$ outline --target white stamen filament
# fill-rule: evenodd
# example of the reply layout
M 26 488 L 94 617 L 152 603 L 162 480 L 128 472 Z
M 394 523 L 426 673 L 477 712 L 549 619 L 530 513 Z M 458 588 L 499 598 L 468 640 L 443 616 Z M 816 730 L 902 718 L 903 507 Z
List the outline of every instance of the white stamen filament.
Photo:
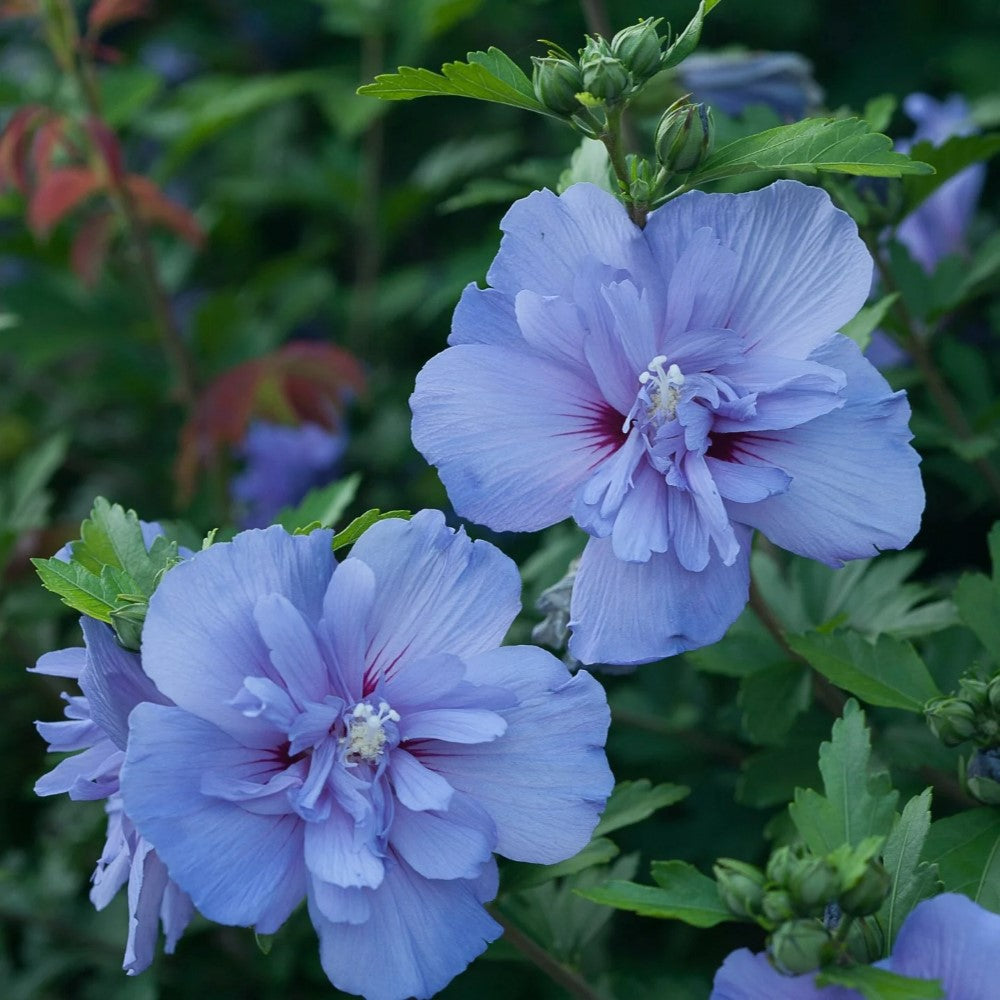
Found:
M 354 720 L 349 726 L 347 733 L 341 742 L 348 742 L 347 755 L 373 763 L 381 756 L 387 737 L 382 724 L 388 721 L 400 722 L 400 715 L 385 702 L 380 701 L 377 712 L 370 704 L 363 702 L 356 705 L 351 713 Z
M 663 413 L 670 420 L 674 419 L 685 377 L 676 363 L 671 364 L 664 370 L 667 360 L 666 356 L 660 355 L 652 359 L 647 369 L 638 376 L 640 384 L 645 385 L 653 380 L 649 395 L 651 405 L 647 412 L 649 417 L 653 418 L 657 412 Z

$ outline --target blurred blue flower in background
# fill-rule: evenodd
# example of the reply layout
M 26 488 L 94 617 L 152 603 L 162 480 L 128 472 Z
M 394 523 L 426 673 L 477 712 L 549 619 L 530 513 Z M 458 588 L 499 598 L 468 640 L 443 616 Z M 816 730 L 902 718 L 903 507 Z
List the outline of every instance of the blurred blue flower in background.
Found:
M 1000 916 L 979 906 L 963 895 L 948 893 L 920 902 L 902 924 L 890 958 L 874 964 L 902 976 L 940 981 L 948 1000 L 996 1000 L 1000 973 Z M 854 990 L 836 986 L 821 988 L 814 986 L 815 973 L 786 977 L 772 966 L 765 953 L 755 954 L 744 948 L 731 953 L 716 974 L 710 1000 L 861 1000 L 862 994 Z
M 811 63 L 800 54 L 789 52 L 720 52 L 695 54 L 684 60 L 676 70 L 681 84 L 698 101 L 711 105 L 728 115 L 739 116 L 748 106 L 763 105 L 771 108 L 785 121 L 797 121 L 818 108 L 823 102 L 823 91 L 813 78 Z
M 985 165 L 980 163 L 968 167 L 944 182 L 898 225 L 894 235 L 927 272 L 931 273 L 943 257 L 964 251 L 967 230 L 980 195 L 985 177 Z M 951 137 L 971 135 L 977 131 L 967 103 L 960 95 L 952 95 L 940 102 L 923 93 L 913 93 L 903 101 L 903 108 L 917 126 L 911 139 L 897 141 L 896 148 L 907 153 L 919 142 L 928 141 L 938 147 Z
M 295 426 L 256 420 L 249 425 L 243 444 L 236 452 L 245 462 L 244 468 L 231 482 L 231 493 L 239 509 L 239 520 L 243 527 L 265 527 L 283 508 L 297 504 L 312 488 L 325 484 L 334 478 L 337 463 L 346 448 L 347 439 L 344 430 L 332 431 L 311 422 Z

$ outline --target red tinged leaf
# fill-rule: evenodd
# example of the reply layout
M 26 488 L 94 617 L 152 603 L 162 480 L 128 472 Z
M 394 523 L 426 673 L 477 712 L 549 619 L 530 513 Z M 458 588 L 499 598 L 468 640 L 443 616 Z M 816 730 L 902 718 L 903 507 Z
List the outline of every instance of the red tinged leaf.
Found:
M 285 423 L 311 422 L 335 429 L 340 423 L 343 410 L 350 399 L 365 392 L 365 377 L 361 364 L 352 354 L 334 345 L 312 342 L 293 342 L 270 354 L 241 364 L 217 377 L 203 393 L 193 416 L 183 428 L 175 473 L 181 498 L 188 499 L 194 490 L 198 468 L 208 463 L 216 452 L 242 442 L 252 418 L 259 417 Z
M 66 120 L 61 116 L 54 115 L 41 123 L 35 133 L 32 145 L 31 154 L 32 165 L 35 173 L 36 186 L 42 182 L 53 167 L 53 155 L 60 146 L 66 144 Z
M 0 20 L 7 19 L 12 19 L 22 17 L 37 16 L 39 13 L 39 5 L 38 0 L 4 0 L 4 2 L 0 2 Z
M 86 121 L 86 128 L 91 140 L 98 150 L 112 178 L 117 181 L 124 176 L 124 163 L 120 144 L 114 132 L 103 122 L 97 118 L 91 117 Z
M 149 16 L 152 12 L 152 3 L 147 0 L 97 0 L 90 9 L 87 20 L 87 33 L 92 39 L 108 28 L 126 21 Z
M 52 115 L 47 108 L 35 105 L 29 105 L 16 111 L 0 134 L 0 189 L 13 186 L 27 196 L 28 190 L 28 161 L 35 130 L 39 125 Z
M 28 224 L 37 236 L 43 237 L 66 215 L 102 187 L 102 181 L 87 167 L 68 167 L 49 171 L 35 189 L 28 206 Z
M 81 226 L 76 234 L 71 247 L 71 267 L 86 287 L 91 288 L 95 285 L 100 275 L 114 231 L 115 218 L 112 212 L 106 211 L 92 216 Z
M 204 239 L 204 234 L 198 222 L 188 209 L 167 197 L 156 184 L 147 178 L 139 175 L 131 174 L 126 177 L 126 183 L 140 215 L 144 221 L 164 225 L 195 246 L 200 246 Z

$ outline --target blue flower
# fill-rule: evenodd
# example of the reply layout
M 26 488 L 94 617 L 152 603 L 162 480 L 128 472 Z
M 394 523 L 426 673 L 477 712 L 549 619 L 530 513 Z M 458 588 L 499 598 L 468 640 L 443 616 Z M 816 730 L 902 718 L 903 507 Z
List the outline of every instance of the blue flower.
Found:
M 571 516 L 590 534 L 573 586 L 570 653 L 582 662 L 642 663 L 717 641 L 746 604 L 751 529 L 761 529 L 778 545 L 834 566 L 910 542 L 924 506 L 916 453 L 909 447 L 908 404 L 837 330 L 865 302 L 873 265 L 849 216 L 835 209 L 824 191 L 781 181 L 763 190 L 737 195 L 686 194 L 651 214 L 643 231 L 633 225 L 618 200 L 590 185 L 576 185 L 559 197 L 542 190 L 515 204 L 502 222 L 506 235 L 487 277 L 492 288 L 467 287 L 455 313 L 449 348 L 424 366 L 411 399 L 413 442 L 438 470 L 459 515 L 499 530 L 535 531 Z
M 165 936 L 165 951 L 171 954 L 194 912 L 189 898 L 170 878 L 152 846 L 138 834 L 123 806 L 119 790 L 119 775 L 128 735 L 128 715 L 142 701 L 170 704 L 143 671 L 141 657 L 120 647 L 110 626 L 84 615 L 80 621 L 86 645 L 44 654 L 31 672 L 78 680 L 83 696 L 64 694 L 66 721 L 35 724 L 40 734 L 49 744 L 49 752 L 82 752 L 66 758 L 36 782 L 35 793 L 44 796 L 66 792 L 75 800 L 104 800 L 108 819 L 106 841 L 92 878 L 91 901 L 98 910 L 103 909 L 127 882 L 129 919 L 123 968 L 131 975 L 144 971 L 153 960 L 160 923 Z M 147 546 L 163 531 L 157 524 L 141 524 Z M 71 544 L 58 551 L 54 557 L 69 561 Z M 191 551 L 181 548 L 180 555 L 187 557 Z
M 900 223 L 895 232 L 895 236 L 928 273 L 932 273 L 942 258 L 964 250 L 966 232 L 980 195 L 985 177 L 985 164 L 974 164 L 948 179 Z M 970 135 L 977 131 L 970 115 L 969 107 L 962 97 L 954 95 L 940 102 L 923 93 L 913 93 L 904 100 L 904 109 L 917 126 L 912 139 L 896 142 L 897 149 L 908 153 L 917 142 L 927 141 L 938 147 L 951 137 Z
M 448 530 L 439 511 L 423 511 L 409 521 L 387 519 L 370 528 L 338 566 L 326 530 L 293 537 L 279 527 L 243 533 L 170 570 L 153 596 L 143 632 L 145 670 L 178 707 L 147 704 L 134 709 L 121 786 L 126 809 L 202 913 L 219 922 L 276 931 L 305 896 L 317 932 L 323 968 L 337 987 L 377 1000 L 434 994 L 501 933 L 483 905 L 498 889 L 494 851 L 518 860 L 551 864 L 586 845 L 613 782 L 602 748 L 610 718 L 602 687 L 585 672 L 571 677 L 563 664 L 537 647 L 498 647 L 519 607 L 520 579 L 515 565 L 494 547 Z
M 244 470 L 231 481 L 232 496 L 243 508 L 242 524 L 246 527 L 264 527 L 285 507 L 297 504 L 309 490 L 331 480 L 336 463 L 346 448 L 346 437 L 343 433 L 330 431 L 316 424 L 308 423 L 296 426 L 279 424 L 258 420 L 250 424 L 239 454 L 245 461 Z
M 771 108 L 784 120 L 799 120 L 822 103 L 824 93 L 813 78 L 811 63 L 800 55 L 790 52 L 722 52 L 718 53 L 701 53 L 690 56 L 681 63 L 677 70 L 682 86 L 693 94 L 696 100 L 712 105 L 729 115 L 738 115 L 751 105 L 764 105 Z
M 875 965 L 906 977 L 940 981 L 946 996 L 952 1000 L 995 1000 L 1000 973 L 997 944 L 1000 939 L 1000 916 L 982 908 L 963 895 L 947 893 L 918 904 L 902 924 L 891 957 Z M 815 973 L 785 977 L 771 966 L 765 953 L 754 954 L 746 948 L 731 953 L 716 974 L 710 1000 L 861 1000 L 861 993 L 841 987 L 818 988 L 814 985 Z

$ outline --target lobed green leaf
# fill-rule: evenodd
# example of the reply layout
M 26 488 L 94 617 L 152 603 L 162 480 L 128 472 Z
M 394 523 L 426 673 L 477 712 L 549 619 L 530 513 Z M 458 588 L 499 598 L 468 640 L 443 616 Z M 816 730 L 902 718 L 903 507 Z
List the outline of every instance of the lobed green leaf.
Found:
M 1000 914 L 1000 809 L 980 808 L 959 813 L 932 823 L 924 847 L 923 857 L 928 862 L 937 864 L 940 877 L 946 890 L 963 893 L 987 909 Z
M 370 509 L 353 520 L 342 530 L 335 534 L 332 545 L 334 550 L 347 546 L 356 542 L 367 529 L 378 521 L 391 518 L 409 519 L 413 514 L 408 510 L 395 510 L 383 512 L 378 509 Z
M 358 88 L 358 94 L 388 100 L 406 100 L 434 96 L 458 96 L 498 103 L 531 111 L 562 121 L 562 117 L 548 110 L 535 96 L 531 82 L 519 67 L 499 49 L 492 47 L 486 51 L 469 52 L 465 63 L 459 61 L 443 64 L 440 74 L 426 69 L 402 66 L 394 73 L 377 75 L 374 82 Z
M 941 692 L 912 645 L 887 635 L 880 635 L 873 645 L 852 630 L 829 634 L 813 633 L 788 636 L 789 645 L 829 680 L 870 704 L 920 713 L 928 699 L 941 696 Z
M 867 1000 L 939 1000 L 946 995 L 937 980 L 917 979 L 907 977 L 869 965 L 833 966 L 823 969 L 814 982 L 819 986 L 837 985 L 856 990 Z
M 789 807 L 790 816 L 807 846 L 816 854 L 827 854 L 844 844 L 856 846 L 869 837 L 888 835 L 893 823 L 898 793 L 892 789 L 888 772 L 872 767 L 870 737 L 863 712 L 852 698 L 845 706 L 843 717 L 834 723 L 831 740 L 820 745 L 819 766 L 823 780 L 825 796 L 811 789 L 796 789 L 795 800 Z
M 680 920 L 693 926 L 705 928 L 737 919 L 721 901 L 715 881 L 701 873 L 691 865 L 681 861 L 653 862 L 652 871 L 657 887 L 630 882 L 613 880 L 598 888 L 579 892 L 583 897 L 595 902 L 654 918 Z
M 679 802 L 690 794 L 689 787 L 670 783 L 653 786 L 647 778 L 634 781 L 626 781 L 616 784 L 593 835 L 597 837 L 642 821 L 660 809 Z
M 809 172 L 828 171 L 859 175 L 897 177 L 907 174 L 933 174 L 933 167 L 892 150 L 892 142 L 887 136 L 871 131 L 869 123 L 857 118 L 844 119 L 810 118 L 793 124 L 781 126 L 730 143 L 709 156 L 688 178 L 687 185 L 692 187 L 729 176 L 758 171 L 798 171 Z

